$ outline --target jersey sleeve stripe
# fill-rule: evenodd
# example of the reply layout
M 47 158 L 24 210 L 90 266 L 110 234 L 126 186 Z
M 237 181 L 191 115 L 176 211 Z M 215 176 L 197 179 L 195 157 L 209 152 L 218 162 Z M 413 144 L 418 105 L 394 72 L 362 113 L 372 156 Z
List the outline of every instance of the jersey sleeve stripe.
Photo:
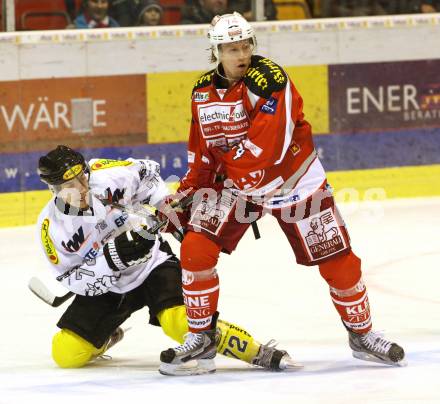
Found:
M 260 98 L 259 96 L 255 94 L 249 89 L 247 91 L 248 97 L 251 103 L 253 109 L 254 108 L 256 104 Z
M 295 126 L 291 116 L 292 104 L 292 96 L 290 84 L 290 80 L 287 84 L 285 91 L 285 107 L 286 121 L 284 141 L 282 152 L 280 158 L 273 164 L 278 165 L 283 160 L 286 153 L 291 143 Z

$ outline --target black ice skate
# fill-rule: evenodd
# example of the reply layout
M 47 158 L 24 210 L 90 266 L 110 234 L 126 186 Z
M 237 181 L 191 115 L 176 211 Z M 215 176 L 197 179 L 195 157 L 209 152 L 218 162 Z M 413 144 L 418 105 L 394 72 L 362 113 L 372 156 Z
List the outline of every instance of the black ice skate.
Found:
M 105 350 L 106 351 L 122 340 L 124 336 L 124 330 L 120 327 L 118 327 L 111 335 L 107 343 Z
M 358 359 L 380 363 L 395 366 L 406 366 L 406 361 L 404 360 L 405 354 L 403 348 L 397 344 L 386 340 L 381 334 L 370 330 L 367 334 L 358 334 L 350 330 L 347 330 L 349 335 L 349 344 L 352 350 L 353 357 Z
M 252 365 L 260 366 L 266 369 L 275 371 L 290 370 L 298 369 L 303 367 L 302 365 L 293 361 L 289 354 L 285 351 L 276 349 L 276 341 L 272 339 L 266 344 L 262 344 L 256 357 L 252 361 Z
M 218 337 L 217 326 L 218 311 L 213 316 L 210 330 L 203 331 L 199 333 L 192 333 L 190 332 L 186 334 L 184 343 L 177 347 L 166 350 L 161 352 L 160 359 L 161 363 L 159 369 L 160 373 L 166 375 L 174 375 L 179 376 L 204 374 L 216 372 L 216 368 L 214 360 L 217 350 L 217 343 Z

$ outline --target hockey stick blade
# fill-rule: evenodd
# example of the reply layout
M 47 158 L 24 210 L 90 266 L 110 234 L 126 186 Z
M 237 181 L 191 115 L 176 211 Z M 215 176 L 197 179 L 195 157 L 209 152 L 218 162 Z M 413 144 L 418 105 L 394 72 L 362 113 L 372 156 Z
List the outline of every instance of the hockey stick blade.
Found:
M 35 277 L 32 277 L 29 282 L 28 285 L 29 288 L 35 295 L 46 303 L 53 307 L 58 307 L 73 296 L 76 295 L 72 292 L 69 292 L 61 296 L 57 296 L 52 293 L 41 281 L 41 280 Z

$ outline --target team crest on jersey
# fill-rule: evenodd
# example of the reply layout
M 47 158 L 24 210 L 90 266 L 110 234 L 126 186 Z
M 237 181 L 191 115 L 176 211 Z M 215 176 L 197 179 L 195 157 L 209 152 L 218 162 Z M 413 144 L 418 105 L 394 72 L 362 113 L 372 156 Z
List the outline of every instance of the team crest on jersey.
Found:
M 209 100 L 209 93 L 207 92 L 194 92 L 193 97 L 193 101 L 197 103 L 205 102 Z
M 59 263 L 59 259 L 56 250 L 52 241 L 49 234 L 49 228 L 50 222 L 48 218 L 47 218 L 42 222 L 41 233 L 41 238 L 45 252 L 50 261 L 55 265 Z
M 133 164 L 131 161 L 121 160 L 104 159 L 100 159 L 98 160 L 92 164 L 91 169 L 93 171 L 110 168 L 114 167 L 129 166 Z

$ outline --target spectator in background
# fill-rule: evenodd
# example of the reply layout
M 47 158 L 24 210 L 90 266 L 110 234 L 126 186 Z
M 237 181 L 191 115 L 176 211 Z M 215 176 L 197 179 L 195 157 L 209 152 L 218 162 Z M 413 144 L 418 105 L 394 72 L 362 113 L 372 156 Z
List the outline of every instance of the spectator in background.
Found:
M 386 12 L 386 13 L 391 15 L 396 14 L 404 14 L 419 13 L 420 11 L 421 0 L 380 0 L 380 4 Z
M 212 19 L 217 15 L 223 14 L 227 12 L 228 6 L 228 0 L 195 0 L 192 2 L 187 2 L 182 8 L 182 15 L 181 24 L 196 24 L 211 23 Z
M 139 4 L 141 3 L 141 0 L 110 0 L 109 5 L 109 15 L 117 21 L 119 25 L 124 27 L 133 26 L 137 25 L 138 11 Z
M 163 9 L 160 4 L 153 0 L 143 0 L 139 2 L 137 10 L 137 25 L 142 26 L 154 26 L 161 25 L 162 18 L 163 14 Z
M 251 0 L 230 0 L 229 9 L 231 13 L 236 11 L 243 15 L 244 18 L 249 21 L 253 21 L 252 14 Z M 264 12 L 266 20 L 277 20 L 277 10 L 275 5 L 272 0 L 264 0 Z
M 108 15 L 109 4 L 108 0 L 83 0 L 82 11 L 74 21 L 74 26 L 79 29 L 88 28 L 100 28 L 119 27 L 118 22 Z
M 71 21 L 74 21 L 77 15 L 76 5 L 75 0 L 66 0 L 64 1 L 66 10 L 70 17 Z
M 386 10 L 382 6 L 379 0 L 321 0 L 321 11 L 322 17 L 351 17 L 360 16 L 383 15 L 387 14 Z
M 433 13 L 440 12 L 440 0 L 422 0 L 421 3 L 421 12 L 424 13 Z

